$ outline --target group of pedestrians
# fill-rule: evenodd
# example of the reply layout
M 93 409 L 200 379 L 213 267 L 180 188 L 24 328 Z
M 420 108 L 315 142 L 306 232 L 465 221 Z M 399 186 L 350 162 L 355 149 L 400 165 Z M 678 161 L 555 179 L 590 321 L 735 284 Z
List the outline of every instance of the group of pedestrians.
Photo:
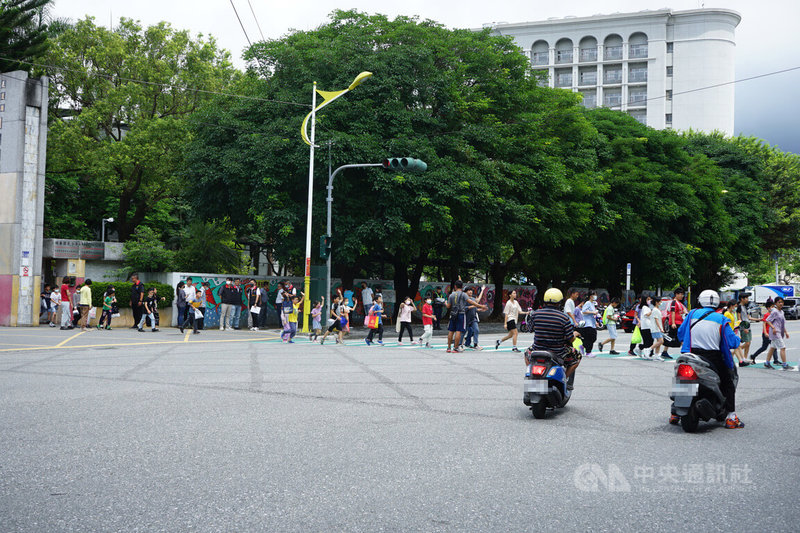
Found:
M 82 283 L 78 283 L 75 276 L 64 276 L 60 287 L 45 285 L 40 295 L 41 299 L 42 315 L 46 315 L 49 326 L 54 327 L 60 324 L 60 330 L 69 330 L 80 327 L 83 332 L 89 329 L 90 311 L 92 307 L 92 280 L 87 278 Z

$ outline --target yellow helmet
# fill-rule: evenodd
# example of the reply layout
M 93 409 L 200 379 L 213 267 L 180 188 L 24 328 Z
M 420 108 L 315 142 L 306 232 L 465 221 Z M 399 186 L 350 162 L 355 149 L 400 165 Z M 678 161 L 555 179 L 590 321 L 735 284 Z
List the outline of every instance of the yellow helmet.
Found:
M 544 303 L 560 303 L 563 299 L 563 295 L 562 291 L 557 288 L 550 288 L 545 292 L 544 297 Z

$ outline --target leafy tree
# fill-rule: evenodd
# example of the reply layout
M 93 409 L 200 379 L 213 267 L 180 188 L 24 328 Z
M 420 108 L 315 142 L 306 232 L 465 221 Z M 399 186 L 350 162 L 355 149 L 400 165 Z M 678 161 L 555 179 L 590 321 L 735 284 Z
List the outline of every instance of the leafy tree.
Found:
M 234 241 L 234 233 L 226 221 L 214 221 L 204 222 L 200 220 L 195 220 L 176 235 L 173 244 L 177 249 L 174 269 L 183 271 L 207 273 L 232 273 L 239 274 L 246 273 L 248 266 L 240 250 L 236 248 Z
M 0 72 L 16 70 L 31 71 L 31 65 L 19 61 L 32 61 L 40 57 L 48 49 L 47 32 L 47 27 L 43 19 L 43 12 L 53 0 L 0 0 Z
M 76 222 L 65 226 L 83 232 L 105 216 L 114 215 L 114 225 L 121 240 L 126 240 L 140 224 L 164 223 L 164 212 L 170 213 L 166 221 L 180 213 L 180 195 L 184 185 L 179 175 L 185 144 L 191 137 L 190 116 L 209 96 L 207 92 L 224 89 L 234 76 L 227 52 L 219 51 L 213 39 L 191 38 L 188 32 L 175 30 L 166 22 L 144 29 L 136 22 L 123 18 L 113 32 L 96 25 L 89 17 L 57 33 L 46 62 L 57 67 L 46 72 L 51 78 L 51 121 L 48 139 L 48 180 L 57 175 L 80 196 L 77 200 L 62 188 L 66 205 L 78 205 L 79 209 L 71 215 L 85 222 L 82 230 Z M 49 211 L 46 216 L 48 229 L 65 228 L 64 220 L 55 220 L 61 215 Z
M 140 226 L 130 238 L 126 240 L 123 246 L 124 256 L 123 269 L 126 275 L 135 272 L 160 272 L 170 270 L 174 268 L 176 253 L 168 249 L 156 231 L 147 226 Z

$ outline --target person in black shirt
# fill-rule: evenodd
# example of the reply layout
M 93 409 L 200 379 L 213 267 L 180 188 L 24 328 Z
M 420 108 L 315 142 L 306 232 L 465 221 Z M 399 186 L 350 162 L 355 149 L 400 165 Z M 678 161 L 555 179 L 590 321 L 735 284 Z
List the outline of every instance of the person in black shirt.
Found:
M 131 306 L 134 320 L 134 324 L 130 329 L 137 329 L 139 323 L 143 315 L 145 292 L 144 287 L 137 274 L 133 274 L 131 277 L 132 284 L 131 289 Z
M 551 288 L 546 291 L 544 297 L 544 307 L 532 313 L 531 323 L 534 333 L 534 340 L 532 345 L 525 353 L 526 364 L 529 364 L 529 352 L 534 351 L 546 351 L 552 353 L 558 362 L 566 367 L 566 376 L 570 377 L 576 369 L 580 361 L 580 355 L 571 346 L 576 334 L 573 323 L 569 316 L 558 307 L 564 295 L 558 288 Z

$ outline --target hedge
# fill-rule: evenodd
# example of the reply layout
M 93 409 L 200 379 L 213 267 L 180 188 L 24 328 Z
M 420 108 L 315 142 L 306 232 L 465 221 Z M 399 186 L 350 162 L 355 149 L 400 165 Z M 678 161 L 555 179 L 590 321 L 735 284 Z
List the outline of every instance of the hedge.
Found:
M 98 307 L 102 307 L 103 303 L 103 299 L 108 286 L 114 285 L 118 308 L 130 308 L 130 298 L 132 282 L 122 282 L 93 282 L 91 286 L 92 292 L 92 305 Z M 145 299 L 147 296 L 147 290 L 151 287 L 157 288 L 158 296 L 166 299 L 157 303 L 157 308 L 163 308 L 170 307 L 175 296 L 175 289 L 170 285 L 159 283 L 143 283 L 145 288 Z

